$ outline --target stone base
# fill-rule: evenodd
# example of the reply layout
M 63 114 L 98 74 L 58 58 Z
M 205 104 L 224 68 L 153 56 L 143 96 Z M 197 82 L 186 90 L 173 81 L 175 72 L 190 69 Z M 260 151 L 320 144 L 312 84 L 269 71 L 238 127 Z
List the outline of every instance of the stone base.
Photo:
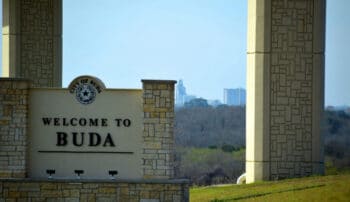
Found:
M 246 183 L 252 183 L 258 181 L 265 180 L 269 180 L 269 168 L 270 164 L 267 162 L 260 162 L 246 161 Z
M 276 161 L 272 162 L 268 161 L 262 162 L 254 161 L 256 162 L 250 161 L 246 161 L 246 172 L 248 173 L 246 176 L 246 183 L 252 183 L 257 181 L 266 180 L 278 180 L 290 178 L 295 178 L 308 176 L 315 175 L 324 175 L 324 162 L 298 162 Z
M 0 179 L 0 200 L 6 199 L 6 201 L 9 199 L 15 201 L 69 201 L 112 201 L 124 202 L 138 201 L 149 202 L 172 201 L 177 202 L 189 201 L 189 180 L 149 180 L 129 181 L 109 180 L 111 181 L 91 180 L 45 180 L 23 179 Z
M 7 171 L 6 171 L 0 171 L 0 178 L 24 178 L 26 177 L 26 173 L 24 172 Z

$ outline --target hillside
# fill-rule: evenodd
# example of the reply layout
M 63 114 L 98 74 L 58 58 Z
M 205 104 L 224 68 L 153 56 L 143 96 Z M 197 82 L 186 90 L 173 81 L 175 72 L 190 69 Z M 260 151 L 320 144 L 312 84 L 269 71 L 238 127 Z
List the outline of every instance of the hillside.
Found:
M 234 201 L 238 200 L 251 201 L 350 201 L 350 173 L 345 174 L 324 176 L 318 176 L 303 178 L 269 182 L 262 182 L 245 185 L 229 185 L 192 188 L 190 191 L 190 201 L 194 202 L 198 201 L 202 202 L 209 201 Z
M 237 150 L 231 151 L 223 151 L 222 148 L 206 148 L 184 147 L 176 147 L 175 169 L 175 173 L 178 178 L 185 178 L 190 179 L 192 185 L 207 185 L 216 184 L 231 183 L 236 182 L 236 179 L 244 172 L 245 164 L 245 149 L 242 148 Z
M 175 115 L 175 125 L 174 129 L 176 145 L 186 147 L 202 147 L 216 146 L 220 147 L 224 144 L 234 145 L 236 147 L 241 147 L 245 145 L 245 107 L 236 107 L 223 105 L 215 108 L 211 107 L 201 107 L 181 108 L 176 110 Z
M 217 107 L 205 106 L 207 107 L 188 107 L 178 108 L 176 111 L 174 132 L 175 134 L 176 154 L 175 163 L 176 167 L 175 174 L 177 178 L 186 178 L 190 179 L 193 185 L 203 185 L 229 183 L 235 182 L 237 177 L 241 175 L 244 171 L 245 153 L 245 108 L 222 105 Z M 324 135 L 324 141 L 325 161 L 327 166 L 335 167 L 335 169 L 350 168 L 350 113 L 343 111 L 336 111 L 326 110 L 322 124 L 322 132 Z

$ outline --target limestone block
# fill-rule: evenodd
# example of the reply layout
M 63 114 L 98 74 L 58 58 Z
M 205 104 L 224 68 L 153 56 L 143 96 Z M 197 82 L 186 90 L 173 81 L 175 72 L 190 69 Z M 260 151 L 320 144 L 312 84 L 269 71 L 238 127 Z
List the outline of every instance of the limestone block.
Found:
M 143 138 L 144 142 L 143 157 L 144 178 L 150 178 L 165 179 L 173 177 L 173 158 L 167 158 L 161 153 L 165 153 L 169 155 L 174 155 L 174 149 L 173 145 L 174 141 L 173 129 L 174 115 L 174 87 L 175 81 L 146 80 L 142 80 L 143 84 L 144 114 L 144 134 Z

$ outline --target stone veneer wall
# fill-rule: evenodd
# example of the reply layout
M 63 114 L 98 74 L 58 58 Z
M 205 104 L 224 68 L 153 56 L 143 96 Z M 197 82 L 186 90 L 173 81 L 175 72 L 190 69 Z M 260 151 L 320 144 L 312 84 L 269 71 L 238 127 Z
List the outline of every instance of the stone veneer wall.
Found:
M 0 177 L 2 178 L 7 177 L 22 178 L 26 176 L 27 139 L 28 115 L 28 96 L 30 84 L 29 80 L 19 79 L 0 78 L 0 83 Z
M 144 142 L 143 157 L 143 166 L 144 178 L 153 178 L 168 179 L 174 177 L 174 138 L 173 134 L 174 112 L 174 86 L 177 81 L 147 80 L 142 80 L 143 84 L 143 98 L 144 120 L 144 127 L 143 138 Z
M 103 181 L 71 180 L 49 180 L 45 181 L 29 180 L 0 180 L 0 199 L 6 199 L 6 201 L 86 201 L 93 202 L 97 201 L 110 202 L 163 202 L 184 202 L 189 201 L 189 187 L 188 182 L 179 180 L 151 182 L 144 181 L 136 182 Z
M 313 174 L 313 162 L 312 155 L 312 142 L 313 136 L 321 134 L 313 134 L 312 128 L 313 104 L 313 84 L 313 72 L 314 68 L 323 68 L 314 66 L 313 56 L 314 8 L 314 0 L 292 1 L 285 2 L 277 0 L 272 0 L 271 31 L 271 56 L 270 85 L 270 158 L 271 162 L 270 171 L 271 179 L 282 178 L 290 176 L 298 177 Z
M 173 176 L 174 171 L 173 164 L 173 147 L 174 141 L 173 136 L 174 102 L 174 81 L 156 81 L 144 80 L 144 107 L 145 111 L 144 152 L 143 166 L 144 170 L 144 177 L 150 179 L 140 180 L 128 180 L 124 181 L 116 180 L 101 180 L 69 179 L 65 180 L 55 179 L 39 180 L 26 178 L 27 162 L 27 148 L 28 106 L 29 89 L 32 83 L 28 80 L 22 79 L 0 78 L 0 196 L 0 200 L 13 201 L 48 201 L 52 200 L 77 201 L 115 201 L 128 202 L 132 201 L 143 202 L 161 202 L 165 201 L 182 202 L 189 201 L 189 180 L 170 180 Z M 164 178 L 159 180 L 156 178 Z
M 324 62 L 325 20 L 325 0 L 249 0 L 248 19 L 248 42 L 247 81 L 248 94 L 247 99 L 247 181 L 280 179 L 305 176 L 313 174 L 322 174 L 324 170 L 323 145 L 321 130 L 321 119 L 324 106 Z
M 3 77 L 30 78 L 33 82 L 32 86 L 39 87 L 61 87 L 62 78 L 62 0 L 3 0 Z

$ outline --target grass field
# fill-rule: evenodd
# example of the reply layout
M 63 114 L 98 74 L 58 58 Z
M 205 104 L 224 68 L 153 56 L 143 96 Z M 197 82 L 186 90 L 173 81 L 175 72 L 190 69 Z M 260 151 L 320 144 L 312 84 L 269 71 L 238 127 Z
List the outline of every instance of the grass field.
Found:
M 200 202 L 211 201 L 215 202 L 222 201 L 235 201 L 239 200 L 248 201 L 284 201 L 350 201 L 350 173 L 344 173 L 338 175 L 320 176 L 269 182 L 260 182 L 252 184 L 242 185 L 229 185 L 206 187 L 199 187 L 191 188 L 190 193 L 190 202 Z

